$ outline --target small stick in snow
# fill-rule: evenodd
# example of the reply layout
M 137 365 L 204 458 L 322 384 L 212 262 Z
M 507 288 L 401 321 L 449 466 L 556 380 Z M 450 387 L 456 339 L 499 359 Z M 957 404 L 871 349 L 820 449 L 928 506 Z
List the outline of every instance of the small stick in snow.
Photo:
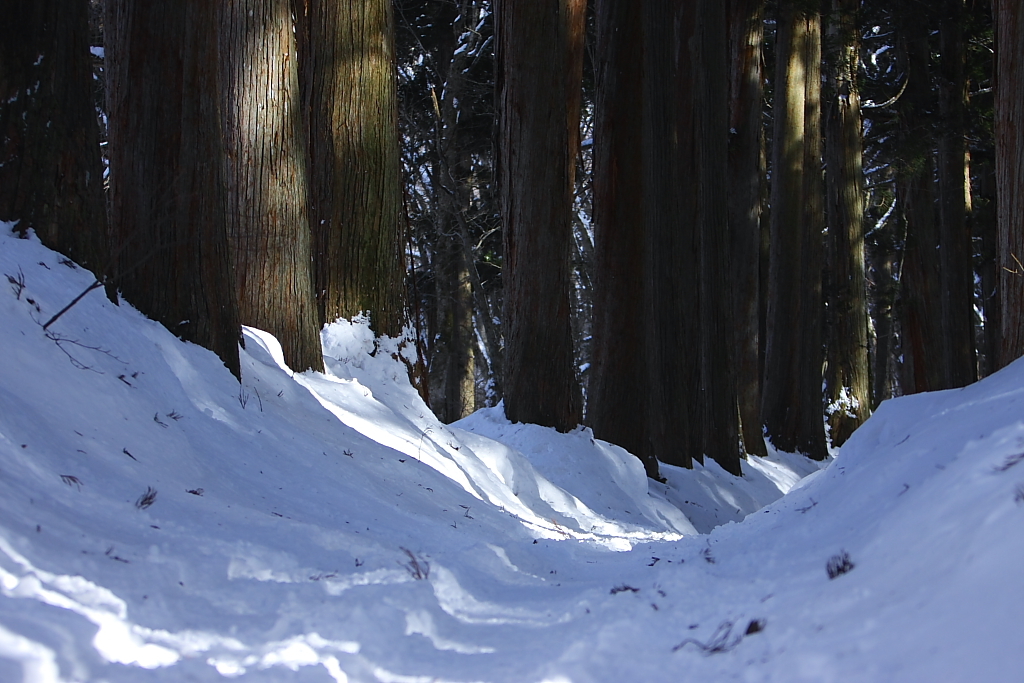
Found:
M 157 491 L 151 487 L 147 487 L 146 492 L 136 501 L 135 506 L 139 509 L 145 509 L 151 506 L 155 501 Z

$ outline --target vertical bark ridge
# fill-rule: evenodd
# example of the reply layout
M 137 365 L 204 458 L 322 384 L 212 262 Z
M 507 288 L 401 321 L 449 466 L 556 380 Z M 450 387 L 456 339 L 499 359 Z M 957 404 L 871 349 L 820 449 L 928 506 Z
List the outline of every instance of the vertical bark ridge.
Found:
M 238 349 L 239 333 L 232 262 L 227 238 L 224 152 L 220 121 L 217 66 L 219 62 L 216 6 L 197 0 L 157 4 L 136 0 L 110 0 L 106 10 L 110 166 L 110 217 L 113 248 L 119 256 L 115 278 L 126 299 L 181 337 L 215 351 L 235 375 L 239 375 Z
M 289 0 L 231 0 L 220 4 L 220 35 L 222 46 L 222 84 L 228 199 L 228 230 L 237 282 L 237 302 L 241 322 L 273 333 L 281 343 L 287 364 L 296 370 L 324 370 L 313 291 L 310 234 L 308 215 L 309 194 L 305 137 L 300 108 L 296 46 Z
M 582 47 L 583 0 L 560 0 L 557 5 L 502 0 L 498 4 L 497 22 L 499 77 L 497 93 L 499 144 L 499 175 L 504 239 L 505 355 L 504 407 L 507 418 L 515 422 L 529 422 L 554 427 L 563 432 L 574 428 L 582 421 L 582 398 L 574 363 L 569 306 L 572 187 L 575 141 L 570 131 L 579 126 L 569 118 L 579 110 L 581 58 L 571 54 Z
M 826 410 L 832 444 L 840 447 L 851 434 L 871 413 L 868 354 L 868 328 L 864 252 L 864 210 L 862 126 L 857 78 L 859 47 L 857 16 L 858 0 L 833 0 L 828 30 L 826 136 L 828 254 L 827 319 L 827 366 L 826 381 L 829 404 Z
M 801 452 L 818 460 L 826 456 L 821 410 L 820 280 L 821 202 L 809 194 L 820 190 L 820 105 L 814 102 L 815 95 L 820 98 L 820 15 L 805 15 L 789 4 L 781 6 L 777 30 L 778 54 L 775 86 L 773 167 L 769 290 L 762 412 L 767 432 L 775 447 L 786 452 Z
M 646 383 L 659 383 L 661 378 L 647 374 L 654 365 L 648 357 L 646 322 L 644 272 L 646 236 L 642 123 L 645 113 L 643 14 L 632 3 L 615 0 L 600 0 L 597 5 L 597 48 L 599 56 L 597 79 L 593 190 L 595 242 L 592 367 L 589 386 L 587 420 L 597 437 L 616 443 L 643 460 L 650 476 L 657 476 L 657 465 L 648 428 L 654 413 L 662 407 L 650 397 Z
M 400 173 L 392 5 L 388 0 L 307 0 L 299 20 L 303 24 L 299 58 L 308 62 L 301 69 L 310 136 L 311 227 L 314 258 L 314 285 L 322 324 L 368 312 L 375 334 L 400 336 L 406 319 L 403 204 Z

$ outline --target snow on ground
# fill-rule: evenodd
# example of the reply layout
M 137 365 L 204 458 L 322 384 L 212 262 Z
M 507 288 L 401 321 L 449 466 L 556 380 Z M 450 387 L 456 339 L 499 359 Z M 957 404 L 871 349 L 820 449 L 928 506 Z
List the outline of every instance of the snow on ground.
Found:
M 744 464 L 745 477 L 733 478 L 710 462 L 691 471 L 665 467 L 667 485 L 648 481 L 638 460 L 581 429 L 565 435 L 534 426 L 510 424 L 493 408 L 446 427 L 433 417 L 406 380 L 399 341 L 373 340 L 364 323 L 337 322 L 323 333 L 327 373 L 293 373 L 284 366 L 276 340 L 257 330 L 247 330 L 241 387 L 211 352 L 180 341 L 127 305 L 115 307 L 94 291 L 44 332 L 41 325 L 93 280 L 34 239 L 18 240 L 0 232 L 0 590 L 0 681 L 380 681 L 388 682 L 855 681 L 1024 681 L 1023 593 L 1017 579 L 1024 560 L 1024 366 L 1020 363 L 965 389 L 888 401 L 825 468 L 782 452 Z

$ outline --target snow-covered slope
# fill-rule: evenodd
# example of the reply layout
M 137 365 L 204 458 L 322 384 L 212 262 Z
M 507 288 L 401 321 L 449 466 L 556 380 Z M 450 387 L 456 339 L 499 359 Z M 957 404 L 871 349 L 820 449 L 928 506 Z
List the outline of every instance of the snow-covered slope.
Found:
M 648 482 L 637 459 L 581 429 L 569 434 L 505 421 L 499 410 L 484 410 L 450 427 L 437 422 L 406 380 L 397 340 L 373 340 L 364 323 L 339 321 L 323 332 L 327 373 L 290 373 L 272 336 L 247 329 L 241 387 L 210 352 L 179 340 L 126 305 L 117 308 L 93 291 L 45 332 L 40 325 L 88 285 L 92 277 L 32 240 L 18 240 L 0 232 L 0 391 L 0 681 L 280 680 L 341 681 L 795 681 L 1016 680 L 1024 677 L 1023 636 L 1013 620 L 1024 604 L 1015 579 L 1024 558 L 1024 425 L 1020 417 L 1024 367 L 1018 364 L 968 389 L 888 402 L 825 469 L 801 481 L 816 465 L 785 453 L 747 464 L 740 480 L 709 464 L 691 471 L 667 468 L 667 485 Z

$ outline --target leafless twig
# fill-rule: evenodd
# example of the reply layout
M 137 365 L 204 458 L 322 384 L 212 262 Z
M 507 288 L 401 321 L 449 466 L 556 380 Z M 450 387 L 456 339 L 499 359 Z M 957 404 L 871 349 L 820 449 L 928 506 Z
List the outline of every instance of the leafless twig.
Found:
M 429 578 L 430 565 L 426 560 L 422 560 L 415 555 L 412 551 L 404 547 L 399 547 L 409 558 L 409 562 L 403 564 L 414 580 L 424 580 Z
M 689 644 L 694 645 L 705 655 L 727 652 L 736 647 L 743 640 L 743 635 L 731 637 L 733 625 L 732 621 L 723 621 L 717 628 L 709 640 L 705 643 L 693 638 L 687 638 L 672 648 L 673 652 L 677 651 Z
M 12 286 L 14 292 L 18 301 L 20 297 L 26 286 L 25 276 L 20 266 L 19 265 L 17 277 L 10 274 L 6 274 L 7 279 Z
M 157 491 L 151 487 L 147 487 L 146 492 L 136 501 L 135 506 L 139 509 L 145 509 L 151 506 L 155 501 L 157 495 Z
M 61 475 L 62 482 L 69 486 L 75 486 L 80 492 L 82 484 L 80 479 L 73 475 Z

